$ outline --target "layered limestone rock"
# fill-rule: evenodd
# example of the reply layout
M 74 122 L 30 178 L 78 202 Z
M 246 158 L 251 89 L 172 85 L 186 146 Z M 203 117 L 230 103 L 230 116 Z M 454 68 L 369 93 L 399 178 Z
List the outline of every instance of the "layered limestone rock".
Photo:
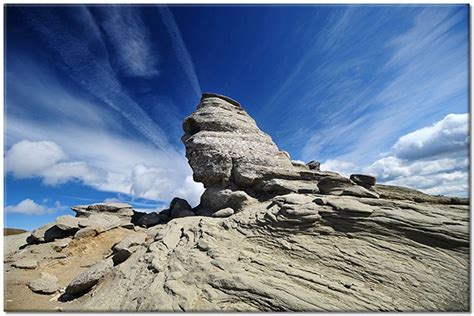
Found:
M 339 195 L 351 195 L 369 197 L 377 197 L 376 193 L 370 192 L 349 179 L 344 178 L 337 174 L 319 171 L 319 165 L 312 163 L 309 167 L 293 163 L 288 153 L 280 150 L 268 135 L 259 129 L 256 123 L 246 112 L 239 103 L 227 97 L 215 94 L 204 93 L 195 112 L 184 120 L 183 127 L 185 133 L 182 139 L 186 148 L 186 156 L 193 171 L 194 181 L 202 182 L 207 190 L 197 211 L 199 213 L 212 213 L 218 209 L 207 210 L 203 209 L 216 195 L 208 192 L 218 193 L 222 190 L 243 191 L 253 197 L 260 199 L 287 193 L 318 193 L 322 190 L 317 184 L 330 175 L 337 188 L 326 189 L 327 185 L 323 189 L 324 193 Z M 231 204 L 222 206 L 222 208 L 230 207 L 237 211 Z
M 373 312 L 378 311 L 468 311 L 470 290 L 469 269 L 470 257 L 469 200 L 428 195 L 408 188 L 376 185 L 374 178 L 354 174 L 351 180 L 329 172 L 320 172 L 315 161 L 307 166 L 291 161 L 289 155 L 279 150 L 269 137 L 258 129 L 255 123 L 235 101 L 221 96 L 204 94 L 197 111 L 184 122 L 187 156 L 197 179 L 206 186 L 200 205 L 194 209 L 183 199 L 173 199 L 168 210 L 158 213 L 119 216 L 117 209 L 90 212 L 89 206 L 78 208 L 85 215 L 74 218 L 65 216 L 32 232 L 29 244 L 10 246 L 5 259 L 5 310 L 10 311 L 63 311 L 126 312 L 295 311 Z

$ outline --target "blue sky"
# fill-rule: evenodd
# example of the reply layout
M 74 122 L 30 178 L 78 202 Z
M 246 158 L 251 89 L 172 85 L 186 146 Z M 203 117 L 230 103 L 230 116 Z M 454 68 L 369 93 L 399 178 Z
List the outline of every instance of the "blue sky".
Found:
M 238 100 L 263 130 L 271 135 L 280 148 L 288 151 L 294 160 L 320 160 L 323 168 L 347 175 L 358 172 L 375 174 L 380 182 L 413 187 L 429 193 L 463 196 L 468 195 L 468 33 L 469 9 L 467 5 L 301 6 L 79 6 L 6 6 L 5 117 L 5 210 L 7 226 L 31 229 L 62 214 L 73 214 L 69 209 L 72 205 L 119 200 L 131 203 L 136 209 L 153 210 L 165 207 L 174 196 L 182 196 L 196 206 L 203 188 L 192 181 L 192 173 L 184 156 L 181 123 L 195 108 L 203 91 L 217 92 Z

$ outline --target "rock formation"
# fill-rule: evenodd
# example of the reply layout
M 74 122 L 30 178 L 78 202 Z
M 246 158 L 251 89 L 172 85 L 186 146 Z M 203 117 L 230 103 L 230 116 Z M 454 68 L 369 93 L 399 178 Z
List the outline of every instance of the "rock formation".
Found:
M 469 311 L 469 200 L 432 196 L 410 189 L 375 184 L 375 178 L 365 175 L 352 175 L 350 179 L 333 172 L 321 172 L 317 162 L 305 164 L 292 162 L 288 153 L 280 150 L 236 101 L 214 94 L 204 94 L 196 111 L 183 122 L 186 155 L 194 172 L 194 179 L 203 183 L 206 189 L 198 206 L 193 209 L 184 199 L 174 198 L 168 209 L 158 213 L 141 213 L 124 204 L 101 204 L 73 207 L 77 217 L 64 216 L 33 231 L 24 245 L 15 250 L 11 244 L 5 258 L 6 310 L 25 311 L 35 309 L 48 311 L 319 311 Z

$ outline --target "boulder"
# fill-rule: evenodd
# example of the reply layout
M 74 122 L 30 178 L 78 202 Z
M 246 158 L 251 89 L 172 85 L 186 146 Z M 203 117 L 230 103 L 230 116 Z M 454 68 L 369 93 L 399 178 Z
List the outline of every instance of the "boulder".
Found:
M 97 204 L 85 205 L 78 205 L 71 208 L 76 213 L 76 217 L 82 218 L 86 218 L 92 215 L 97 214 L 103 214 L 116 216 L 122 219 L 127 221 L 131 221 L 131 219 L 134 213 L 133 208 L 131 205 L 123 203 L 95 203 Z
M 256 200 L 250 196 L 245 192 L 240 190 L 236 190 L 215 188 L 207 188 L 201 197 L 200 203 L 196 210 L 196 214 L 201 215 L 211 215 L 217 211 L 228 207 L 232 208 L 236 212 L 240 211 L 246 206 L 256 202 Z
M 95 285 L 99 282 L 99 280 L 103 277 L 113 268 L 114 264 L 113 259 L 109 258 L 94 265 L 86 271 L 78 275 L 66 288 L 65 292 L 70 295 L 75 296 L 81 295 L 91 289 Z
M 142 212 L 135 212 L 135 214 L 132 220 L 132 222 L 136 225 L 143 227 L 151 227 L 159 224 L 166 223 L 170 218 L 170 217 L 167 213 L 163 211 L 159 213 L 155 212 L 146 213 Z
M 55 276 L 45 272 L 42 272 L 40 278 L 32 281 L 28 284 L 28 286 L 33 292 L 41 294 L 52 294 L 58 291 L 59 287 L 58 283 L 58 279 Z
M 74 238 L 77 239 L 89 237 L 93 237 L 99 234 L 99 230 L 103 230 L 102 229 L 94 226 L 90 226 L 82 228 L 75 233 Z
M 217 211 L 212 214 L 213 217 L 228 217 L 234 214 L 234 210 L 232 208 L 228 207 Z
M 192 208 L 186 200 L 179 198 L 175 197 L 171 202 L 170 205 L 171 217 L 174 218 L 178 218 L 182 217 L 193 216 L 195 215 L 192 210 Z
M 74 230 L 70 231 L 66 231 L 61 229 L 54 224 L 56 223 L 52 223 L 41 226 L 40 228 L 33 230 L 31 234 L 27 239 L 27 243 L 31 244 L 46 242 L 49 242 L 58 239 L 64 238 L 69 236 L 74 233 Z
M 63 238 L 65 239 L 60 239 L 51 244 L 51 246 L 55 251 L 59 252 L 66 247 L 67 247 L 72 240 L 71 238 Z
M 93 214 L 88 217 L 88 221 L 89 220 L 91 224 L 90 226 L 93 226 L 99 233 L 107 231 L 114 228 L 119 227 L 122 223 L 121 219 L 118 216 L 105 214 Z
M 325 194 L 334 195 L 349 195 L 359 197 L 377 198 L 380 196 L 375 192 L 367 189 L 361 186 L 357 185 L 351 180 L 338 175 L 331 175 L 333 176 L 328 176 L 322 179 L 318 184 L 319 189 L 321 193 Z
M 321 165 L 319 161 L 311 160 L 313 161 L 308 162 L 307 165 L 310 170 L 313 170 L 320 171 L 320 165 Z
M 56 220 L 56 226 L 60 229 L 64 231 L 75 230 L 79 229 L 78 223 L 79 219 L 70 215 L 62 215 L 64 216 L 59 216 Z
M 373 187 L 376 183 L 376 178 L 373 176 L 361 174 L 352 174 L 351 176 L 350 174 L 350 179 L 357 184 L 366 187 Z

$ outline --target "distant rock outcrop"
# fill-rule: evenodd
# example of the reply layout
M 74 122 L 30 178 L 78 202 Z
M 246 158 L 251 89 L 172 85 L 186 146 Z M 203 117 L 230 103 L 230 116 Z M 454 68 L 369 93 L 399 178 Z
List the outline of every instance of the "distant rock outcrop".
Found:
M 278 149 L 269 136 L 259 130 L 255 122 L 236 101 L 214 94 L 204 94 L 196 111 L 184 121 L 186 155 L 193 170 L 195 180 L 203 183 L 206 189 L 198 206 L 194 208 L 182 198 L 173 198 L 168 209 L 149 213 L 137 212 L 128 204 L 106 203 L 73 207 L 77 217 L 64 216 L 33 231 L 21 248 L 15 235 L 7 238 L 15 238 L 5 257 L 5 310 L 10 311 L 52 310 L 110 312 L 116 311 L 165 312 L 191 311 L 198 312 L 223 311 L 364 311 L 468 311 L 470 292 L 469 267 L 470 259 L 469 200 L 428 195 L 411 189 L 376 184 L 376 178 L 355 173 L 350 179 L 333 172 L 321 172 L 317 161 L 306 164 L 291 160 L 287 153 Z M 32 293 L 56 293 L 51 297 Z

